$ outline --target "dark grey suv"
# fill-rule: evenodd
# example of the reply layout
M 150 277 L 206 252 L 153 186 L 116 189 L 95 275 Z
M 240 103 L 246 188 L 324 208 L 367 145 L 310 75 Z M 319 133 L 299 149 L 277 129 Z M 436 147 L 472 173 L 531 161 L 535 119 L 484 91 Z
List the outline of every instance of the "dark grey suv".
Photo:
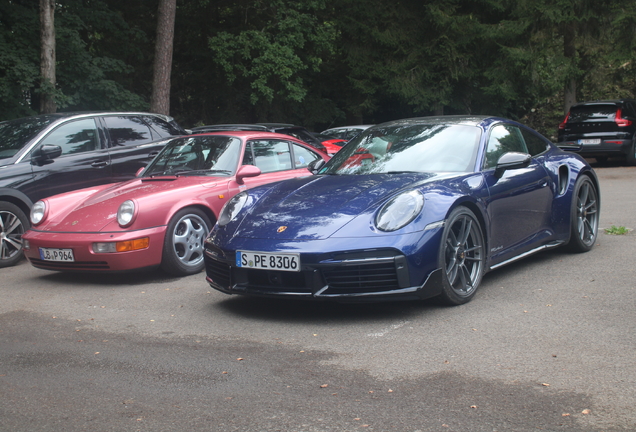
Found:
M 573 105 L 563 122 L 559 125 L 558 134 L 558 146 L 565 150 L 576 152 L 582 156 L 594 158 L 601 163 L 612 157 L 625 158 L 630 165 L 636 165 L 636 147 L 635 143 L 636 119 L 636 101 L 631 99 L 623 99 L 621 100 L 611 100 L 584 102 Z
M 147 113 L 113 112 L 87 113 L 63 113 L 43 115 L 0 122 L 0 267 L 12 266 L 22 258 L 22 235 L 29 227 L 28 214 L 33 203 L 45 197 L 81 188 L 126 180 L 134 177 L 139 168 L 144 167 L 163 147 L 169 137 L 187 134 L 171 117 Z

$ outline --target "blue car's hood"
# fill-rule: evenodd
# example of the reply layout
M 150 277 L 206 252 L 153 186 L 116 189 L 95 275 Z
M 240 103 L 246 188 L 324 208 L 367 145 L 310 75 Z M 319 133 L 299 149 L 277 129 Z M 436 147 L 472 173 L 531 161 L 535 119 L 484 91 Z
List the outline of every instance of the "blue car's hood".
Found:
M 385 174 L 345 176 L 320 176 L 289 180 L 276 185 L 267 193 L 262 196 L 239 225 L 235 235 L 242 237 L 280 240 L 287 239 L 323 239 L 333 236 L 339 230 L 360 215 L 367 215 L 365 224 L 368 228 L 372 220 L 367 216 L 373 213 L 377 207 L 400 190 L 418 188 L 450 176 L 431 173 L 411 173 L 407 174 Z M 456 172 L 449 177 L 457 177 Z

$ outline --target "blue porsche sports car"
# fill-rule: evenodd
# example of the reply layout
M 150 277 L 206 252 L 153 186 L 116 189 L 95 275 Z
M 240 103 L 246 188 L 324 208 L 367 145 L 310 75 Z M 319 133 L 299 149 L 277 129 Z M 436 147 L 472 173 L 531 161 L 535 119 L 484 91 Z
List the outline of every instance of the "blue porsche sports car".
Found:
M 594 170 L 578 155 L 564 152 L 538 133 L 516 122 L 502 118 L 469 116 L 445 116 L 400 120 L 373 126 L 349 142 L 326 165 L 314 167 L 316 175 L 293 179 L 256 188 L 238 194 L 227 203 L 204 245 L 207 280 L 212 287 L 227 294 L 355 301 L 391 299 L 422 299 L 436 297 L 451 305 L 465 304 L 474 297 L 484 273 L 541 250 L 566 245 L 574 252 L 590 251 L 597 237 L 600 205 L 599 185 Z

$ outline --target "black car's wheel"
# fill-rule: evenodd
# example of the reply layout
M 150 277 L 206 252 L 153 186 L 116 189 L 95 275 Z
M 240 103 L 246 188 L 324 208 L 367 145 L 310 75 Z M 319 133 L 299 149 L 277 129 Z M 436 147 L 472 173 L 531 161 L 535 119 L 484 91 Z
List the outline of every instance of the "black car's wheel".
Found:
M 472 299 L 479 286 L 484 272 L 485 252 L 484 238 L 481 227 L 473 212 L 465 207 L 458 207 L 452 211 L 445 224 L 438 259 L 442 269 L 442 293 L 439 298 L 444 304 L 457 305 L 466 303 Z
M 0 268 L 14 265 L 21 260 L 23 256 L 22 247 L 22 236 L 29 226 L 29 222 L 27 217 L 21 209 L 12 203 L 4 202 L 0 202 Z
M 570 241 L 568 245 L 569 249 L 575 252 L 586 252 L 590 250 L 594 244 L 598 235 L 599 213 L 600 204 L 596 187 L 590 178 L 583 174 L 575 183 L 570 213 L 571 233 Z
M 631 149 L 630 149 L 628 154 L 627 155 L 626 160 L 629 165 L 636 165 L 636 137 L 632 142 Z
M 204 253 L 204 241 L 212 226 L 208 217 L 201 210 L 194 208 L 185 208 L 176 213 L 172 218 L 168 226 L 164 243 L 162 262 L 162 268 L 168 273 L 176 275 L 186 275 L 198 273 L 203 270 L 204 266 L 203 251 Z

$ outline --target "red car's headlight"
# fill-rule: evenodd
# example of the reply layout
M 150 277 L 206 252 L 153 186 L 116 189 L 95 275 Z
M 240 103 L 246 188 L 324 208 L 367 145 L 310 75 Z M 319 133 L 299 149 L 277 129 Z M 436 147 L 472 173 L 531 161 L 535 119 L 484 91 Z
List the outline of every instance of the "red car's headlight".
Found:
M 30 220 L 32 225 L 37 225 L 42 222 L 45 218 L 47 213 L 47 207 L 45 201 L 37 201 L 33 206 L 30 213 Z

